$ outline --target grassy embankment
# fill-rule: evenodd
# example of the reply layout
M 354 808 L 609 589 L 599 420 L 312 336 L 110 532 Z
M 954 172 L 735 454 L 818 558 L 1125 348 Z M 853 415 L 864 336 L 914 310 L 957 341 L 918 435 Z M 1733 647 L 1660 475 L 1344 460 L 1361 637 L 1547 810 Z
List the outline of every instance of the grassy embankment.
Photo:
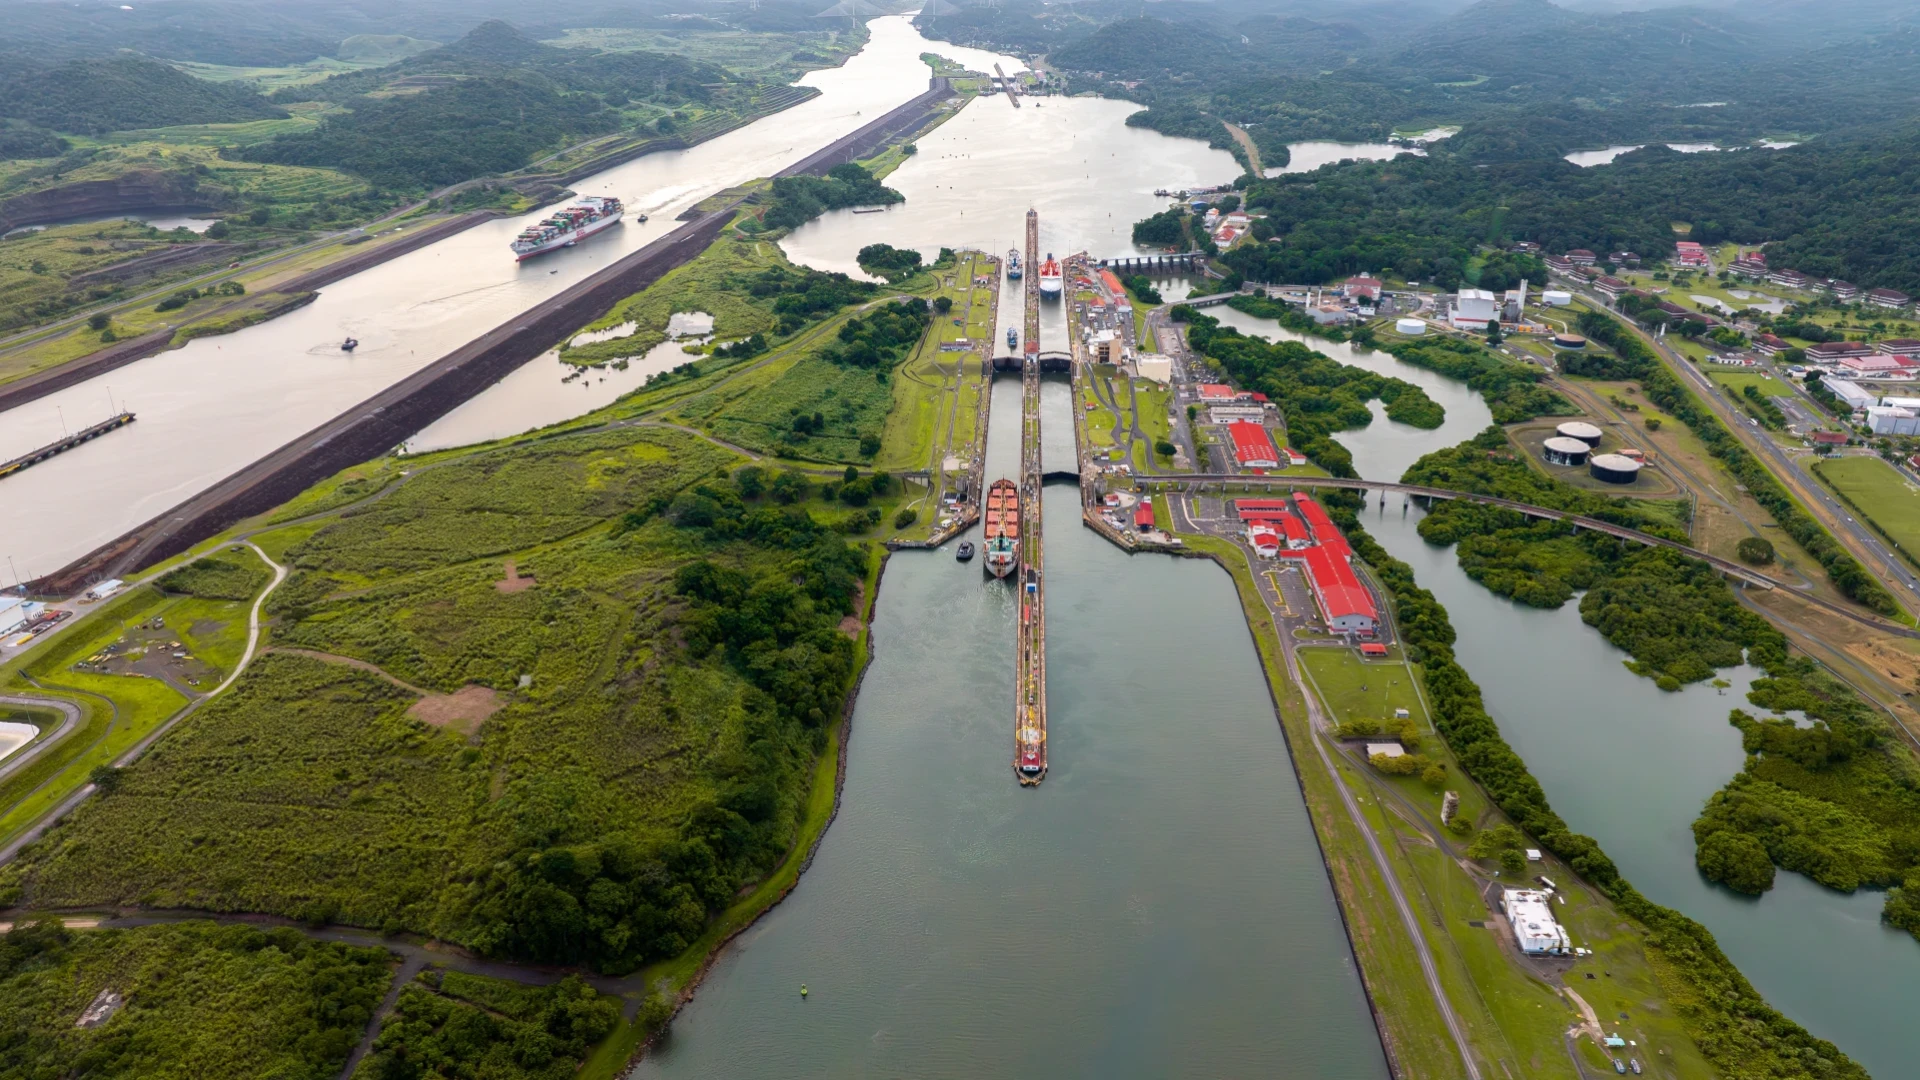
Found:
M 1458 966 L 1446 980 L 1450 999 L 1467 1001 L 1490 1017 L 1509 1065 L 1526 1063 L 1516 1075 L 1578 1077 L 1563 1048 L 1566 1028 L 1582 1021 L 1583 1011 L 1566 997 L 1567 987 L 1602 1019 L 1607 1033 L 1619 1032 L 1680 1076 L 1705 1075 L 1711 1071 L 1665 998 L 1641 940 L 1612 905 L 1557 860 L 1527 865 L 1517 873 L 1504 871 L 1494 860 L 1471 860 L 1464 856 L 1469 834 L 1454 834 L 1440 823 L 1441 793 L 1417 776 L 1392 776 L 1348 760 L 1342 765 L 1377 797 L 1362 804 L 1379 835 L 1390 840 L 1397 878 L 1416 889 L 1442 931 L 1429 933 L 1430 948 L 1451 952 Z M 1335 721 L 1386 719 L 1407 708 L 1419 730 L 1417 753 L 1444 766 L 1448 776 L 1444 788 L 1460 795 L 1459 813 L 1478 833 L 1510 822 L 1470 780 L 1433 727 L 1419 673 L 1398 648 L 1386 661 L 1363 661 L 1351 648 L 1303 648 L 1301 661 L 1313 689 Z M 1551 876 L 1567 901 L 1554 912 L 1578 944 L 1595 954 L 1573 962 L 1529 960 L 1517 952 L 1497 910 L 1490 910 L 1483 891 L 1504 887 L 1532 887 L 1535 874 Z M 1582 1038 L 1575 1049 L 1586 1066 L 1600 1073 L 1612 1067 L 1592 1038 Z
M 1514 1075 L 1577 1077 L 1562 1036 L 1583 1017 L 1549 976 L 1514 952 L 1479 893 L 1482 882 L 1500 877 L 1494 870 L 1468 874 L 1455 851 L 1439 847 L 1439 796 L 1416 778 L 1391 781 L 1337 753 L 1334 768 L 1358 797 L 1363 815 L 1381 842 L 1395 876 L 1413 902 L 1444 987 L 1483 1069 L 1504 1067 Z M 1211 537 L 1182 536 L 1189 549 L 1216 556 L 1234 577 L 1269 681 L 1364 976 L 1397 1059 L 1406 1076 L 1451 1077 L 1466 1075 L 1375 863 L 1312 745 L 1301 688 L 1287 677 L 1274 629 L 1246 558 L 1238 547 Z M 1316 691 L 1336 719 L 1392 717 L 1392 708 L 1407 707 L 1428 737 L 1419 752 L 1448 765 L 1448 787 L 1462 794 L 1461 813 L 1483 830 L 1506 821 L 1433 735 L 1425 704 L 1401 660 L 1363 664 L 1349 651 L 1304 649 L 1303 663 Z M 1593 982 L 1580 979 L 1575 990 L 1603 1015 L 1670 1016 L 1642 947 L 1603 900 L 1562 872 L 1570 899 L 1568 926 L 1595 954 L 1577 970 L 1612 971 Z M 1698 1050 L 1670 1019 L 1642 1021 L 1682 1065 L 1699 1062 Z M 1590 1068 L 1603 1068 L 1593 1047 L 1578 1051 Z
M 71 734 L 0 784 L 0 843 L 18 834 L 86 783 L 93 769 L 110 764 L 189 703 L 189 694 L 207 693 L 235 668 L 245 648 L 250 600 L 270 577 L 251 551 L 223 557 L 246 570 L 237 579 L 246 591 L 225 590 L 225 596 L 164 591 L 156 585 L 140 585 L 80 618 L 84 620 L 0 668 L 0 685 L 15 693 L 55 697 L 73 702 L 82 709 L 82 722 Z

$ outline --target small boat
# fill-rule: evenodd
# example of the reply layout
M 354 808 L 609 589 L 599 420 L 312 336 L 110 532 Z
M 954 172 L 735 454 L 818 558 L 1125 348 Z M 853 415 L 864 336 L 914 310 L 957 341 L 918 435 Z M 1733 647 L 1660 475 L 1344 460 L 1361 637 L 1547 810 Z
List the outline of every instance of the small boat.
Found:
M 1642 1074 L 1642 1067 L 1636 1058 L 1629 1060 L 1629 1066 L 1633 1074 L 1638 1075 Z
M 1626 1064 L 1619 1059 L 1613 1059 L 1613 1065 L 1617 1074 L 1626 1074 L 1628 1070 Z
M 1023 272 L 1020 257 L 1016 249 L 1010 249 L 1007 256 L 1005 275 L 1009 280 L 1018 280 L 1022 278 Z
M 956 555 L 956 560 L 962 562 L 969 561 L 974 557 L 975 551 L 974 545 L 970 542 L 963 542 L 959 545 Z
M 342 351 L 351 352 L 356 349 L 359 343 L 355 338 L 348 336 L 342 343 L 340 347 Z
M 644 213 L 637 214 L 636 221 L 639 223 L 646 223 L 649 219 L 648 215 Z
M 1007 345 L 1009 349 L 1016 349 L 1018 346 L 1018 332 L 1014 327 L 1009 327 L 1007 331 Z
M 867 207 L 856 207 L 852 209 L 852 213 L 857 214 L 869 214 L 886 212 L 887 207 L 883 206 L 869 206 Z

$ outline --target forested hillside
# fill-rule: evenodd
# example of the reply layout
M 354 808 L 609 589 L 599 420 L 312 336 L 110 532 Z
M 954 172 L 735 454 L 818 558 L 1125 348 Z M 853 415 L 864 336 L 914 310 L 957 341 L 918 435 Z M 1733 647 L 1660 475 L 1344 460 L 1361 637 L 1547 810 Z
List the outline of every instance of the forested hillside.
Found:
M 1532 239 L 1554 252 L 1577 248 L 1665 253 L 1674 245 L 1673 222 L 1688 223 L 1694 240 L 1769 244 L 1771 261 L 1860 283 L 1920 292 L 1920 128 L 1906 126 L 1825 138 L 1787 149 L 1683 154 L 1659 146 L 1624 155 L 1605 167 L 1582 168 L 1560 161 L 1478 166 L 1440 150 L 1429 157 L 1349 165 L 1255 182 L 1246 189 L 1246 204 L 1268 214 L 1279 244 L 1233 252 L 1227 260 L 1252 280 L 1321 280 L 1362 269 L 1388 269 L 1414 280 L 1456 280 L 1475 244 Z
M 18 119 L 46 129 L 84 134 L 183 124 L 224 123 L 283 117 L 288 114 L 260 97 L 245 83 L 222 84 L 196 79 L 168 65 L 131 55 L 42 65 L 24 62 L 0 64 L 0 117 Z
M 601 52 L 545 46 L 504 23 L 491 20 L 454 43 L 381 68 L 347 74 L 278 92 L 278 101 L 326 100 L 351 111 L 328 117 L 316 130 L 290 135 L 245 150 L 252 161 L 337 167 L 383 185 L 405 188 L 431 187 L 517 168 L 570 137 L 616 131 L 638 122 L 620 109 L 638 101 L 664 109 L 712 103 L 717 91 L 740 82 L 724 69 L 680 57 L 648 52 Z

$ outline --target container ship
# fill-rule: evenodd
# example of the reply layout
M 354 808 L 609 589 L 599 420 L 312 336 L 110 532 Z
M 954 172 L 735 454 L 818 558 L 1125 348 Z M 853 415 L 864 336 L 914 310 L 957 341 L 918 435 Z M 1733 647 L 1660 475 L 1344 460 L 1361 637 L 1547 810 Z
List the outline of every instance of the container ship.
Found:
M 1006 269 L 1005 273 L 1008 280 L 1017 280 L 1022 278 L 1023 274 L 1021 259 L 1016 249 L 1010 249 L 1007 255 Z
M 1058 298 L 1062 293 L 1063 277 L 1061 265 L 1049 252 L 1039 271 L 1040 294 L 1044 297 Z
M 563 247 L 571 247 L 581 240 L 607 228 L 620 221 L 624 211 L 620 199 L 610 197 L 584 196 L 576 200 L 550 217 L 523 230 L 510 245 L 518 262 Z
M 1014 482 L 1004 478 L 995 481 L 989 488 L 984 508 L 985 536 L 985 567 L 998 578 L 1006 578 L 1018 564 L 1018 543 L 1020 536 L 1020 495 Z

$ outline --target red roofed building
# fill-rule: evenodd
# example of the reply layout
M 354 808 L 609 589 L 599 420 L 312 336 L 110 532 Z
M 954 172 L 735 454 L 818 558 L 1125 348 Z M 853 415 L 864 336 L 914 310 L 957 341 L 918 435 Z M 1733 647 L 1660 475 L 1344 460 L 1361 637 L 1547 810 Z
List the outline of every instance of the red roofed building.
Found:
M 1255 524 L 1248 527 L 1248 540 L 1257 555 L 1270 558 L 1278 556 L 1281 545 L 1280 536 L 1269 526 Z
M 1280 467 L 1279 455 L 1273 441 L 1263 425 L 1245 421 L 1237 421 L 1227 426 L 1239 464 L 1244 468 L 1252 469 Z
M 1344 555 L 1348 549 L 1346 540 L 1327 514 L 1310 496 L 1302 493 L 1295 496 L 1296 507 L 1307 523 L 1317 544 L 1339 548 Z
M 1308 579 L 1327 626 L 1333 630 L 1372 636 L 1378 629 L 1378 614 L 1371 595 L 1350 564 L 1350 559 L 1343 540 L 1338 548 L 1324 543 L 1304 550 L 1303 557 Z
M 1753 339 L 1756 350 L 1768 356 L 1776 356 L 1792 347 L 1788 342 L 1776 336 L 1769 334 L 1758 334 Z
M 1228 384 L 1200 384 L 1198 388 L 1199 400 L 1204 403 L 1219 403 L 1237 400 L 1240 395 Z
M 1384 283 L 1379 279 L 1366 276 L 1357 276 L 1347 280 L 1342 288 L 1348 298 L 1364 298 L 1370 300 L 1376 300 L 1380 297 Z
M 1150 500 L 1146 498 L 1142 498 L 1136 508 L 1134 520 L 1137 529 L 1143 532 L 1148 531 L 1156 527 L 1156 520 L 1154 508 Z
M 1699 243 L 1690 241 L 1681 241 L 1676 244 L 1676 262 L 1682 267 L 1705 267 L 1710 265 L 1709 255 Z

